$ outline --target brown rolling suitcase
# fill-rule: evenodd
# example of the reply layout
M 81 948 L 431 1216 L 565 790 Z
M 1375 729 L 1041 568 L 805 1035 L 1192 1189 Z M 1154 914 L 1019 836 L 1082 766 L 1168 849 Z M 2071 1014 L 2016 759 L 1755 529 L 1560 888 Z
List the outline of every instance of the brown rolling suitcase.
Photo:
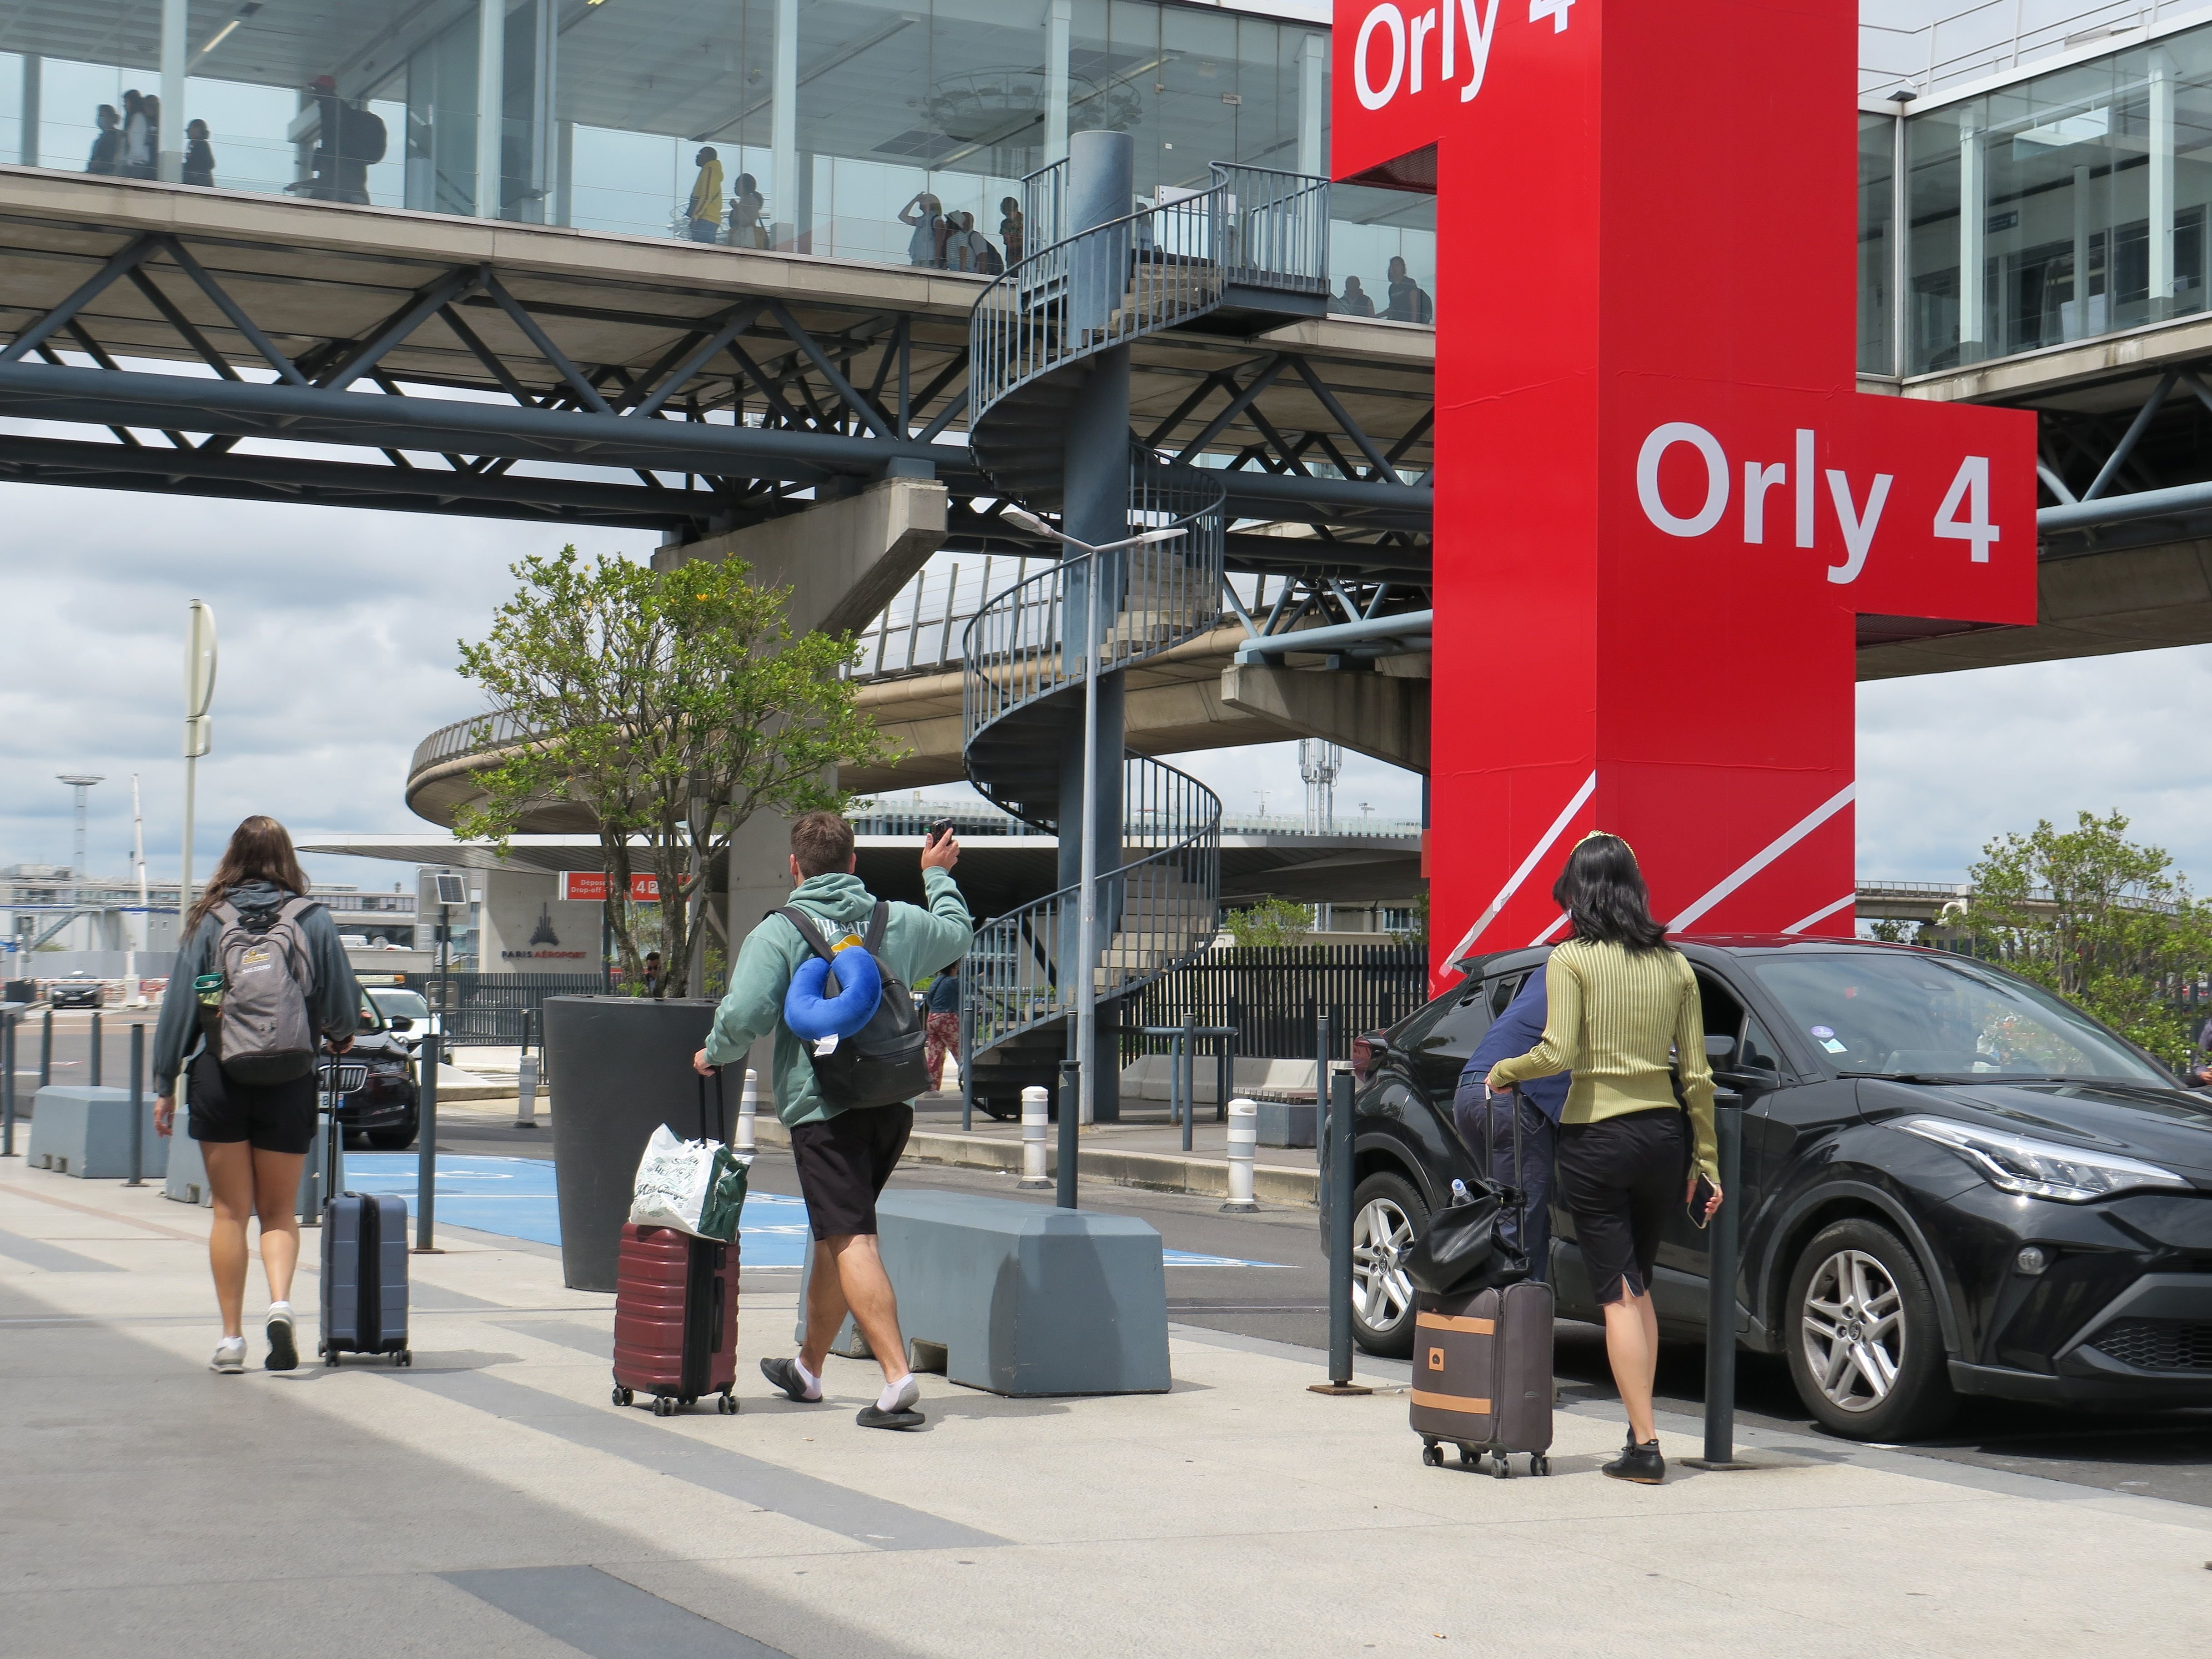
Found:
M 1457 1444 L 1462 1468 L 1478 1468 L 1484 1453 L 1491 1454 L 1498 1479 L 1510 1476 L 1509 1452 L 1527 1453 L 1534 1474 L 1549 1474 L 1548 1449 L 1553 1438 L 1554 1299 L 1549 1285 L 1525 1279 L 1462 1297 L 1417 1296 L 1409 1425 L 1424 1438 L 1424 1462 L 1441 1466 L 1444 1442 Z M 1525 1221 L 1526 1195 L 1521 1186 L 1518 1099 L 1513 1106 L 1516 1194 Z
M 710 1395 L 717 1396 L 717 1411 L 732 1414 L 738 1410 L 735 1397 L 739 1243 L 700 1237 L 672 1227 L 642 1227 L 625 1221 L 620 1234 L 613 1354 L 613 1403 L 627 1407 L 639 1392 L 652 1395 L 654 1415 L 668 1415 Z M 701 1136 L 706 1138 L 705 1084 L 700 1084 Z M 718 1134 L 723 1124 L 720 1074 L 716 1078 Z

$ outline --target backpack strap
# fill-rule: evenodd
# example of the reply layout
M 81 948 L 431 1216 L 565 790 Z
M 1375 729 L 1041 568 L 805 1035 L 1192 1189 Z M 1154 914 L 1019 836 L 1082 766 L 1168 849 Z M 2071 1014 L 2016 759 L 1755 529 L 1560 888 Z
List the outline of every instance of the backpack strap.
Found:
M 766 912 L 767 916 L 782 916 L 792 924 L 811 951 L 825 961 L 832 960 L 835 954 L 812 917 L 794 906 L 784 906 Z
M 872 911 L 863 938 L 863 945 L 872 956 L 879 956 L 882 948 L 887 925 L 890 907 L 887 901 L 878 900 Z

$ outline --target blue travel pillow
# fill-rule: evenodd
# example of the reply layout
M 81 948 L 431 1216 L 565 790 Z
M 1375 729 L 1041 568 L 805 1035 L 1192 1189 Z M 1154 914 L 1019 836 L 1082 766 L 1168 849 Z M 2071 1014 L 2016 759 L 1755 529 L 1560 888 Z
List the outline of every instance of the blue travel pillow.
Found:
M 835 953 L 837 977 L 842 988 L 835 997 L 823 996 L 832 963 L 812 955 L 795 972 L 783 1004 L 784 1020 L 795 1035 L 810 1042 L 829 1036 L 848 1037 L 860 1031 L 875 1013 L 882 995 L 881 974 L 871 953 L 864 948 L 854 945 Z

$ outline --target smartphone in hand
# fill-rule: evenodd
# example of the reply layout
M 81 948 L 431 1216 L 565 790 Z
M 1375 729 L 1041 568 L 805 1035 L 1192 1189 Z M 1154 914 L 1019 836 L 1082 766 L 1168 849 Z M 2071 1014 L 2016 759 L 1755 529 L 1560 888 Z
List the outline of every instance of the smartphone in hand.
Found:
M 1717 1189 L 1710 1179 L 1700 1171 L 1686 1206 L 1690 1220 L 1702 1231 L 1708 1224 L 1708 1208 L 1716 1194 Z
M 955 821 L 946 817 L 933 823 L 927 832 L 926 846 L 933 848 L 954 831 Z

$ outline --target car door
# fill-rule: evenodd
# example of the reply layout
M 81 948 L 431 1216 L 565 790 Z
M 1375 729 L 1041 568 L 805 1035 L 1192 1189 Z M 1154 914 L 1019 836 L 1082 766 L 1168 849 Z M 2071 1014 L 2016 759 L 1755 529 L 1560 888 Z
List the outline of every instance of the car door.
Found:
M 1407 1044 L 1406 1061 L 1414 1080 L 1448 1121 L 1461 1071 L 1504 1003 L 1498 1001 L 1503 981 L 1487 980 L 1474 981 Z

